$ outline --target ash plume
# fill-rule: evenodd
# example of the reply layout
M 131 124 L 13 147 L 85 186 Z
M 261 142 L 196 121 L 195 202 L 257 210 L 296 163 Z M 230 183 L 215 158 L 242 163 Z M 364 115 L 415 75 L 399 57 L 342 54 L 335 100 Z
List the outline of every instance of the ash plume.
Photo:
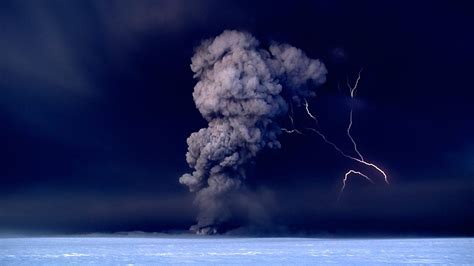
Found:
M 191 68 L 198 81 L 194 88 L 193 97 L 197 108 L 208 123 L 207 127 L 191 134 L 187 140 L 188 148 L 186 159 L 193 172 L 184 174 L 179 180 L 181 184 L 188 186 L 189 190 L 196 193 L 195 204 L 198 209 L 197 224 L 190 229 L 200 234 L 209 234 L 216 233 L 219 224 L 229 219 L 228 194 L 240 190 L 246 177 L 246 168 L 263 148 L 280 148 L 278 137 L 281 132 L 278 120 L 288 112 L 289 100 L 299 103 L 302 99 L 313 96 L 314 92 L 310 88 L 325 83 L 327 71 L 324 64 L 316 59 L 310 59 L 299 49 L 286 44 L 272 43 L 268 51 L 260 48 L 258 40 L 248 33 L 236 31 L 224 31 L 221 35 L 204 41 L 196 50 L 192 60 Z

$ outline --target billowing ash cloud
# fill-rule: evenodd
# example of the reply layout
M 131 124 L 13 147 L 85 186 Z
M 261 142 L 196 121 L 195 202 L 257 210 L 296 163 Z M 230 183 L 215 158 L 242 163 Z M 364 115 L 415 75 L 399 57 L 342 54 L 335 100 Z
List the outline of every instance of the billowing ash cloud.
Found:
M 248 33 L 235 31 L 224 31 L 221 35 L 205 41 L 197 48 L 192 60 L 191 69 L 199 80 L 194 89 L 193 96 L 196 105 L 201 114 L 208 122 L 208 127 L 195 132 L 187 139 L 188 151 L 185 158 L 194 171 L 181 176 L 179 182 L 189 187 L 191 192 L 196 192 L 195 204 L 199 208 L 198 223 L 190 229 L 200 234 L 216 233 L 216 226 L 229 218 L 227 196 L 241 187 L 246 175 L 246 167 L 263 148 L 280 148 L 278 136 L 281 132 L 277 120 L 288 111 L 288 100 L 298 101 L 302 98 L 314 95 L 307 83 L 319 85 L 325 82 L 327 71 L 323 63 L 318 60 L 308 58 L 301 50 L 286 44 L 272 44 L 268 51 L 260 48 L 258 40 Z

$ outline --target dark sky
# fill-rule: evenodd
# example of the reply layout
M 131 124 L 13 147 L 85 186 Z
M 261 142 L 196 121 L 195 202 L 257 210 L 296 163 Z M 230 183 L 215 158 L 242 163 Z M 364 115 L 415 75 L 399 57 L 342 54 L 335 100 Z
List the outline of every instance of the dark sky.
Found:
M 190 133 L 207 126 L 191 99 L 195 81 L 189 66 L 193 50 L 203 39 L 216 36 L 226 29 L 246 30 L 257 37 L 264 46 L 273 41 L 286 42 L 302 49 L 311 57 L 323 59 L 329 71 L 328 82 L 318 90 L 319 97 L 312 102 L 313 110 L 319 115 L 321 128 L 345 149 L 351 147 L 345 135 L 349 108 L 347 95 L 337 89 L 346 90 L 345 78 L 355 79 L 359 68 L 363 69 L 355 111 L 353 133 L 367 159 L 380 165 L 390 175 L 390 187 L 375 176 L 376 185 L 372 185 L 357 177 L 352 178 L 340 201 L 336 203 L 342 176 L 349 167 L 373 172 L 343 158 L 315 136 L 281 135 L 282 149 L 262 152 L 248 172 L 247 190 L 256 205 L 235 214 L 234 225 L 250 226 L 254 220 L 264 221 L 266 228 L 282 228 L 289 233 L 388 235 L 474 235 L 474 211 L 474 89 L 473 84 L 474 40 L 472 8 L 460 1 L 223 1 L 215 0 L 193 1 L 177 0 L 151 1 L 0 1 L 0 232 L 43 233 L 82 233 L 93 232 L 186 230 L 194 221 L 196 211 L 192 204 L 192 195 L 178 181 L 178 177 L 189 170 L 185 160 L 186 140 Z M 296 120 L 307 123 L 302 112 L 297 113 Z

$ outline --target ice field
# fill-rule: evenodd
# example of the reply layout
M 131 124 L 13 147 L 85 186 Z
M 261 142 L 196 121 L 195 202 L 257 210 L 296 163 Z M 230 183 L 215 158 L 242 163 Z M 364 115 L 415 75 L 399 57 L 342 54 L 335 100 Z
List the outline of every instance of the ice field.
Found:
M 235 264 L 282 265 L 325 265 L 329 264 L 350 265 L 410 264 L 437 264 L 474 265 L 474 238 L 396 239 L 329 239 L 307 238 L 241 238 L 217 237 L 69 237 L 53 238 L 0 238 L 0 265 L 82 265 L 86 264 L 115 265 L 210 264 Z

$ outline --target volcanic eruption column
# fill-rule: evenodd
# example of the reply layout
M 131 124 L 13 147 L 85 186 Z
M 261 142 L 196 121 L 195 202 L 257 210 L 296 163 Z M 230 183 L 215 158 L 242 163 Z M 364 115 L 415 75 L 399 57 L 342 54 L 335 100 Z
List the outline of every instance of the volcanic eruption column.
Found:
M 221 35 L 205 41 L 197 48 L 192 60 L 191 68 L 198 81 L 194 89 L 193 96 L 197 108 L 208 123 L 208 127 L 195 132 L 187 139 L 188 149 L 186 156 L 187 163 L 195 170 L 182 176 L 178 180 L 196 194 L 195 203 L 198 209 L 197 224 L 190 229 L 202 234 L 211 234 L 216 232 L 215 225 L 225 221 L 229 215 L 226 209 L 226 195 L 240 187 L 246 176 L 246 167 L 263 148 L 277 148 L 281 146 L 277 138 L 282 131 L 276 121 L 288 112 L 288 106 L 291 101 L 298 105 L 305 99 L 315 95 L 310 89 L 309 83 L 314 87 L 325 83 L 327 71 L 325 66 L 320 60 L 308 58 L 301 50 L 286 44 L 272 44 L 267 51 L 259 47 L 259 42 L 249 33 L 234 31 L 224 31 Z

